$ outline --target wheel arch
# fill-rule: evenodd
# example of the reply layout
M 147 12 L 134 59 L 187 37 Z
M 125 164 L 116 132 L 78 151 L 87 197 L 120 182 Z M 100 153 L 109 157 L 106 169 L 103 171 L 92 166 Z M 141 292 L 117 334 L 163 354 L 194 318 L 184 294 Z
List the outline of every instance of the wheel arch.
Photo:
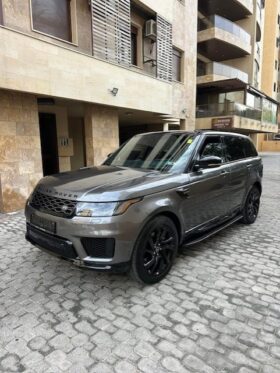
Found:
M 156 217 L 163 216 L 167 217 L 174 223 L 177 230 L 179 240 L 179 244 L 181 244 L 183 240 L 183 227 L 181 222 L 177 214 L 172 211 L 163 209 L 164 210 L 159 210 L 157 211 L 148 218 L 143 225 L 142 229 L 144 228 L 149 221 L 155 219 Z
M 258 181 L 257 181 L 251 186 L 254 187 L 254 186 L 257 187 L 261 195 L 262 193 L 262 186 L 260 182 Z

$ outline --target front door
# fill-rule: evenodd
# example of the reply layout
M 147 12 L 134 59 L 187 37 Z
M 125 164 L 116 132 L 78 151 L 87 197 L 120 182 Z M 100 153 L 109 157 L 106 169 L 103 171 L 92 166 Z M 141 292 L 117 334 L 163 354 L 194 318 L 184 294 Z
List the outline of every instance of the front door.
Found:
M 54 174 L 59 172 L 58 150 L 57 135 L 56 122 L 56 118 L 55 114 L 39 113 L 40 134 L 41 142 L 42 161 L 43 167 L 43 175 L 45 176 Z
M 221 136 L 213 135 L 209 135 L 204 139 L 199 151 L 195 158 L 196 160 L 204 158 L 202 157 L 215 156 L 222 158 L 223 162 L 221 166 L 213 168 L 199 170 L 199 171 L 190 171 L 190 183 L 188 187 L 188 199 L 185 200 L 184 212 L 185 220 L 185 230 L 189 231 L 197 227 L 208 223 L 224 216 L 228 213 L 228 195 L 227 197 L 229 179 L 230 177 L 229 166 L 225 164 L 224 149 L 224 145 Z

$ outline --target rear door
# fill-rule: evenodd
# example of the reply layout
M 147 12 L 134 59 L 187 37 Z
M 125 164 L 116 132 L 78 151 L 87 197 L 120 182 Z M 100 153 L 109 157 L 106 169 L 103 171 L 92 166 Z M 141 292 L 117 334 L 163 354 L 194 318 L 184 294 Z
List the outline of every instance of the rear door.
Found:
M 230 166 L 230 170 L 229 193 L 229 208 L 231 212 L 233 212 L 241 208 L 243 199 L 247 189 L 248 177 L 251 163 L 247 156 L 245 149 L 245 138 L 237 135 L 225 135 L 224 140 L 225 144 L 226 160 Z
M 228 210 L 228 202 L 227 191 L 229 180 L 229 166 L 225 164 L 224 144 L 220 135 L 206 135 L 201 144 L 197 153 L 194 158 L 193 165 L 195 161 L 204 157 L 213 155 L 222 158 L 223 162 L 221 166 L 209 169 L 205 169 L 197 171 L 190 171 L 190 183 L 188 186 L 188 198 L 184 203 L 185 230 L 188 231 L 198 226 L 206 224 L 227 214 Z

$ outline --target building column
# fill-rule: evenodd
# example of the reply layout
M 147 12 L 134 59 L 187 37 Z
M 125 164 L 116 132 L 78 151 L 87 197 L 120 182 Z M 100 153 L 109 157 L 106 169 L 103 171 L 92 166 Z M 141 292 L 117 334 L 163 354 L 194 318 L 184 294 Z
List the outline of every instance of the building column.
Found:
M 36 96 L 12 92 L 8 91 L 0 90 L 0 212 L 9 212 L 18 210 L 23 208 L 26 200 L 33 189 L 35 185 L 42 176 L 42 162 L 38 112 Z
M 92 105 L 88 104 L 86 108 L 85 113 L 85 132 L 86 154 L 86 162 L 87 166 L 100 165 L 107 157 L 111 153 L 117 149 L 119 145 L 119 127 L 118 112 L 116 109 L 104 107 L 96 105 Z

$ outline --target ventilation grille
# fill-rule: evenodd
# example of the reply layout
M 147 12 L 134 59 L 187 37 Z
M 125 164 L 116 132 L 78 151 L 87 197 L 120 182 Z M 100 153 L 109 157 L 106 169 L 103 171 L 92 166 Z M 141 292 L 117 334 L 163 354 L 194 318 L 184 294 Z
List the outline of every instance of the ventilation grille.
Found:
M 77 202 L 75 201 L 63 199 L 51 196 L 46 195 L 39 192 L 35 192 L 30 203 L 31 206 L 40 211 L 53 215 L 67 218 L 71 218 L 73 216 L 76 206 Z
M 96 258 L 113 258 L 114 254 L 115 244 L 115 240 L 112 238 L 82 238 L 81 241 L 85 250 L 87 253 L 87 255 Z
M 96 57 L 116 63 L 129 66 L 131 63 L 131 35 L 130 12 L 130 0 L 91 0 L 93 37 L 93 53 Z

